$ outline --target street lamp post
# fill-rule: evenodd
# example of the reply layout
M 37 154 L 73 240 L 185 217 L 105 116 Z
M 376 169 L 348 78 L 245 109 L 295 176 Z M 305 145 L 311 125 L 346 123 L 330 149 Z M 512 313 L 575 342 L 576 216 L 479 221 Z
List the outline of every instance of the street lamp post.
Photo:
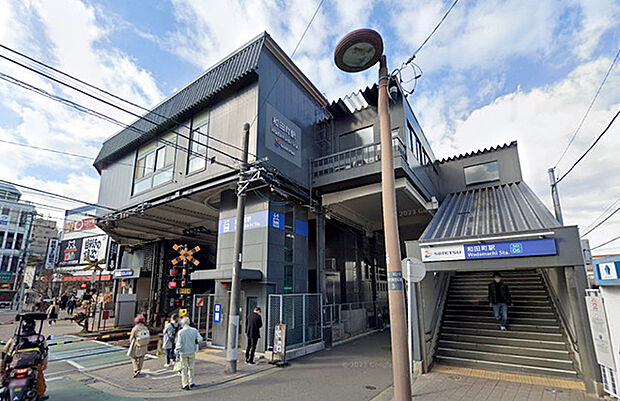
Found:
M 359 29 L 348 34 L 338 43 L 334 56 L 336 65 L 345 72 L 357 72 L 365 70 L 379 62 L 378 109 L 380 124 L 381 142 L 381 165 L 383 214 L 388 282 L 388 287 L 394 392 L 395 401 L 411 401 L 411 384 L 409 368 L 409 354 L 407 340 L 407 331 L 399 236 L 396 205 L 394 170 L 393 165 L 393 151 L 388 92 L 389 78 L 386 58 L 383 54 L 383 42 L 381 37 L 376 31 L 369 29 Z

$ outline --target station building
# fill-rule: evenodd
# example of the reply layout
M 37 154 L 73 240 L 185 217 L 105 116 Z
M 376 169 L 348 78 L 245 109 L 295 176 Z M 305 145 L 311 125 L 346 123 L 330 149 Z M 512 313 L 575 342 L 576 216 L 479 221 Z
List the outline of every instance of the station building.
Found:
M 200 263 L 190 275 L 193 294 L 208 294 L 210 307 L 202 316 L 212 345 L 225 345 L 228 296 L 232 274 L 235 213 L 244 123 L 250 123 L 249 158 L 252 166 L 240 185 L 247 195 L 243 250 L 241 320 L 255 304 L 263 308 L 265 324 L 258 349 L 268 350 L 274 323 L 287 322 L 287 342 L 291 349 L 318 349 L 342 338 L 386 324 L 387 293 L 381 201 L 379 127 L 377 109 L 378 86 L 371 86 L 330 103 L 266 32 L 235 51 L 125 129 L 105 141 L 94 163 L 101 176 L 98 203 L 109 209 L 98 209 L 98 225 L 124 248 L 119 269 L 127 259 L 140 264 L 141 274 L 150 279 L 149 301 L 144 310 L 155 327 L 178 308 L 168 286 L 174 244 L 202 249 L 195 256 Z M 421 316 L 416 314 L 418 344 L 413 357 L 429 366 L 435 361 L 515 371 L 564 375 L 596 381 L 587 354 L 592 345 L 583 334 L 583 260 L 576 227 L 562 227 L 522 179 L 516 142 L 437 161 L 406 97 L 396 81 L 389 82 L 398 218 L 403 254 L 423 260 L 430 270 L 420 287 Z M 515 332 L 525 333 L 521 337 L 504 339 L 481 302 L 491 270 L 500 270 L 525 292 L 514 300 L 524 301 L 514 319 L 530 315 L 539 320 L 515 322 Z M 504 250 L 510 240 L 527 251 L 521 255 L 489 254 L 489 245 Z M 471 259 L 464 256 L 467 245 L 485 246 L 487 256 Z M 494 365 L 480 363 L 480 356 L 500 352 L 505 353 Z M 526 240 L 542 241 L 543 252 L 533 254 Z M 454 312 L 463 316 L 483 316 L 461 324 L 453 319 Z M 546 335 L 550 334 L 543 350 L 528 346 Z M 520 346 L 534 349 L 526 359 L 518 357 Z M 497 345 L 481 352 L 479 343 Z M 466 333 L 453 332 L 455 327 L 472 329 Z M 245 343 L 241 324 L 240 343 Z M 570 308 L 561 302 L 570 298 Z

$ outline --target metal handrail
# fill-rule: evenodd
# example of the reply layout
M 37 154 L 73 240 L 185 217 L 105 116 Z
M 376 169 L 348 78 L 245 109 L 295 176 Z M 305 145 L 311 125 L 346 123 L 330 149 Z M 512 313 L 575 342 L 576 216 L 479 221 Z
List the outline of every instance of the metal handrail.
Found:
M 579 345 L 575 335 L 571 329 L 570 321 L 567 316 L 562 307 L 562 304 L 559 297 L 551 284 L 547 271 L 544 269 L 537 269 L 540 271 L 541 275 L 551 297 L 556 310 L 557 310 L 561 322 L 564 327 L 572 346 L 577 354 L 579 351 Z
M 314 177 L 342 170 L 363 166 L 363 165 L 376 163 L 381 160 L 381 149 L 380 142 L 365 145 L 324 156 L 313 160 L 312 164 Z M 406 148 L 400 137 L 394 136 L 392 139 L 394 147 L 396 151 L 394 156 L 407 158 Z

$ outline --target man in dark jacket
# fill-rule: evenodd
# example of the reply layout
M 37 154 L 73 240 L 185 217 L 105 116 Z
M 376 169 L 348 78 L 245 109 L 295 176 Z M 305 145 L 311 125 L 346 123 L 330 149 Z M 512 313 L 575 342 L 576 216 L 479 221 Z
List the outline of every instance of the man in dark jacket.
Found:
M 507 284 L 503 281 L 500 272 L 493 273 L 493 281 L 489 284 L 488 291 L 488 296 L 489 304 L 493 309 L 494 315 L 497 320 L 501 319 L 500 326 L 502 331 L 507 331 L 508 309 L 508 305 L 513 306 L 510 292 Z
M 246 318 L 246 327 L 247 345 L 245 359 L 247 364 L 257 365 L 254 361 L 255 352 L 258 340 L 260 337 L 260 329 L 262 326 L 262 319 L 260 315 L 261 310 L 260 307 L 256 307 Z

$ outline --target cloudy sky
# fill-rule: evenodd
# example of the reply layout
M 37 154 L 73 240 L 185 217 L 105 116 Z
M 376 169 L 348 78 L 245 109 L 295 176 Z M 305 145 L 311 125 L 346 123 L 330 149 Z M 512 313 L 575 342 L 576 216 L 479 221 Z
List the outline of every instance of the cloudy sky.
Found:
M 524 178 L 547 205 L 551 205 L 546 170 L 556 164 L 593 97 L 620 46 L 620 4 L 615 0 L 553 0 L 480 1 L 462 0 L 415 60 L 424 71 L 410 100 L 438 158 L 518 140 Z M 0 3 L 0 44 L 17 49 L 144 106 L 154 106 L 227 54 L 266 29 L 290 55 L 319 1 L 302 0 L 188 0 L 152 1 L 5 0 Z M 382 32 L 390 65 L 399 66 L 424 39 L 453 1 L 391 0 L 326 0 L 293 59 L 330 100 L 371 84 L 376 71 L 352 75 L 339 72 L 332 63 L 332 50 L 341 36 L 353 28 L 370 27 Z M 117 132 L 117 127 L 0 80 L 0 138 L 4 140 L 95 156 L 103 140 Z M 620 121 L 615 124 L 597 146 L 559 186 L 566 225 L 578 224 L 582 231 L 606 216 L 600 214 L 617 200 L 611 211 L 620 205 Z M 88 159 L 71 157 L 0 143 L 0 178 L 90 201 L 97 200 L 98 175 Z M 620 67 L 616 66 L 569 150 L 558 165 L 559 175 L 566 171 L 610 121 L 620 107 Z M 1 59 L 1 72 L 129 123 L 134 118 L 70 91 Z M 593 247 L 620 234 L 620 212 L 588 236 Z M 41 197 L 24 190 L 25 197 L 42 205 L 39 212 L 57 217 L 63 213 L 57 208 L 79 206 Z M 620 241 L 598 249 L 598 253 L 620 252 Z M 407 69 L 404 79 L 413 76 Z M 0 55 L 11 55 L 0 48 Z

